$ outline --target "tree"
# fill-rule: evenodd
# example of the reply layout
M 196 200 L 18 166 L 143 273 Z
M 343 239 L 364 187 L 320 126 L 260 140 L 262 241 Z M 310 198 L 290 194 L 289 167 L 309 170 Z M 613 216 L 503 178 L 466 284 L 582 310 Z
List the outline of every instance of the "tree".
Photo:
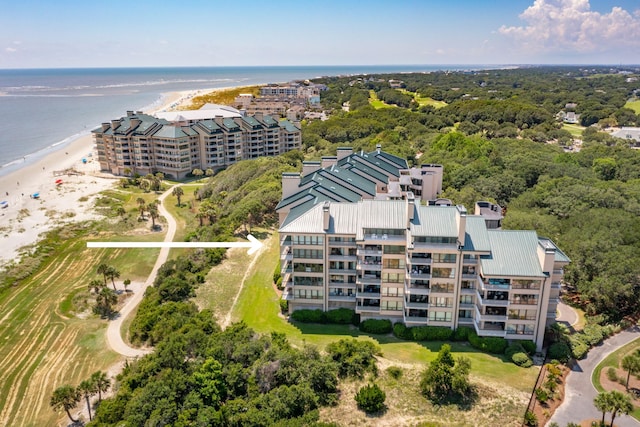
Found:
M 74 423 L 78 421 L 72 417 L 70 410 L 75 408 L 81 397 L 79 391 L 75 388 L 69 385 L 63 385 L 54 390 L 50 400 L 50 406 L 57 410 L 61 408 L 65 410 L 70 420 Z
M 96 298 L 96 306 L 94 307 L 94 311 L 104 317 L 109 317 L 113 311 L 113 307 L 117 302 L 117 296 L 115 292 L 105 286 L 103 286 L 98 294 Z
M 620 392 L 615 390 L 608 393 L 612 396 L 610 399 L 611 405 L 610 407 L 612 412 L 611 423 L 610 425 L 613 427 L 615 418 L 618 413 L 629 414 L 634 409 L 631 399 L 629 395 Z
M 136 201 L 139 206 L 139 209 L 141 217 L 139 218 L 144 219 L 144 215 L 146 203 L 145 199 L 141 197 L 138 197 Z
M 95 371 L 91 376 L 90 380 L 94 384 L 96 389 L 98 393 L 98 402 L 101 402 L 102 398 L 102 393 L 107 392 L 111 386 L 111 382 L 106 373 L 102 371 Z
M 159 217 L 159 213 L 158 208 L 156 204 L 153 203 L 148 206 L 148 213 L 152 220 L 152 228 L 156 229 L 155 228 L 156 224 L 155 225 L 155 220 Z
M 89 284 L 88 286 L 89 290 L 95 292 L 93 293 L 98 294 L 103 287 L 105 286 L 103 282 L 98 279 L 92 279 Z
M 215 172 L 214 171 L 213 169 L 209 168 L 207 170 L 206 168 L 205 174 L 208 178 L 209 177 L 213 176 Z
M 456 362 L 451 353 L 451 347 L 447 344 L 443 344 L 435 360 L 429 366 L 422 376 L 420 386 L 423 394 L 432 400 L 437 402 L 448 401 L 454 399 L 465 398 L 471 390 L 471 385 L 469 382 L 468 377 L 471 365 L 469 360 L 461 357 Z
M 108 274 L 111 267 L 105 263 L 101 263 L 97 268 L 97 274 L 102 274 L 103 276 L 104 284 L 106 287 L 107 282 Z
M 182 206 L 181 205 L 181 198 L 184 193 L 184 191 L 181 186 L 177 186 L 173 188 L 172 193 L 177 199 L 178 203 L 178 207 Z
M 602 418 L 601 425 L 604 426 L 605 418 L 606 413 L 611 410 L 611 400 L 609 392 L 600 392 L 594 399 L 594 405 L 598 411 L 602 411 Z
M 628 391 L 629 380 L 632 373 L 635 374 L 640 372 L 640 357 L 635 354 L 631 354 L 624 357 L 622 361 L 622 367 L 628 372 L 627 376 L 625 386 Z
M 204 173 L 201 169 L 197 169 L 197 168 L 192 171 L 192 175 L 196 177 L 196 178 L 200 178 Z
M 120 217 L 124 217 L 124 216 L 126 213 L 125 207 L 119 206 L 115 209 L 116 214 L 120 216 Z
M 77 389 L 81 396 L 85 398 L 87 406 L 90 422 L 92 419 L 90 397 L 97 393 L 97 388 L 93 381 L 89 380 L 83 380 L 79 385 Z
M 374 383 L 361 387 L 356 394 L 355 399 L 359 408 L 367 413 L 376 413 L 381 411 L 385 408 L 386 393 L 380 389 L 378 385 Z
M 114 291 L 117 291 L 115 284 L 115 278 L 119 278 L 120 277 L 120 273 L 115 267 L 111 266 L 110 265 L 106 273 L 106 276 L 112 280 L 112 285 L 114 289 Z
M 123 281 L 123 285 L 125 289 L 125 292 L 129 292 L 128 291 L 127 287 L 131 284 L 131 280 L 127 278 Z

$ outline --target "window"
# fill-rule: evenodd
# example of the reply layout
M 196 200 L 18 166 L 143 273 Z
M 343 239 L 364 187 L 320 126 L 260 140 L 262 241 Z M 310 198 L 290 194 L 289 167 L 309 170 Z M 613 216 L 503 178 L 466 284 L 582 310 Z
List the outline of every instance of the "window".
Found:
M 405 252 L 405 246 L 391 245 L 385 245 L 384 247 L 383 245 L 384 254 L 404 254 Z
M 455 244 L 458 238 L 454 237 L 431 236 L 416 236 L 413 242 L 422 243 L 447 244 Z
M 515 289 L 540 289 L 540 281 L 538 280 L 522 280 L 514 279 L 512 282 L 512 288 Z
M 525 320 L 535 320 L 537 316 L 537 310 L 513 309 L 509 309 L 508 314 L 508 319 Z
M 458 315 L 459 318 L 462 319 L 469 319 L 473 317 L 472 314 L 472 310 L 459 310 Z
M 433 278 L 451 278 L 451 279 L 455 278 L 455 268 L 447 268 L 436 267 L 432 268 L 432 273 L 431 273 Z
M 323 291 L 321 290 L 296 289 L 295 289 L 294 290 L 294 299 L 296 298 L 307 299 L 322 299 L 323 297 Z
M 474 297 L 471 295 L 461 295 L 460 298 L 460 304 L 473 304 L 474 302 Z
M 323 278 L 321 277 L 308 277 L 294 276 L 294 286 L 323 286 Z
M 398 269 L 402 269 L 406 266 L 404 260 L 398 259 L 385 259 L 383 263 L 383 268 Z
M 451 321 L 453 315 L 449 312 L 443 312 L 439 311 L 429 310 L 428 314 L 429 316 L 429 320 L 432 321 Z
M 322 245 L 323 243 L 323 236 L 306 236 L 294 235 L 292 241 L 293 239 L 293 244 L 300 245 Z
M 300 263 L 294 263 L 294 271 L 297 272 L 305 272 L 322 273 L 323 271 L 323 266 L 322 264 Z
M 404 282 L 404 279 L 405 275 L 400 273 L 383 273 L 382 276 L 382 280 L 383 282 L 392 283 L 400 283 Z
M 511 324 L 507 325 L 506 330 L 507 334 L 516 334 L 529 335 L 533 335 L 534 331 L 534 325 L 514 325 Z
M 436 283 L 432 283 L 431 286 L 431 291 L 435 293 L 453 293 L 454 291 L 454 284 L 450 283 L 451 284 Z
M 400 301 L 382 301 L 381 304 L 381 310 L 396 311 L 402 311 L 403 309 L 403 303 Z
M 452 307 L 452 298 L 442 297 L 431 298 L 431 304 L 436 307 Z
M 382 296 L 397 297 L 399 297 L 403 296 L 403 289 L 399 288 L 387 287 L 383 287 L 382 290 Z
M 293 254 L 294 258 L 318 259 L 322 259 L 323 257 L 323 251 L 321 250 L 309 249 L 293 249 Z
M 433 256 L 433 262 L 442 263 L 455 263 L 456 261 L 456 254 L 450 254 L 434 253 Z

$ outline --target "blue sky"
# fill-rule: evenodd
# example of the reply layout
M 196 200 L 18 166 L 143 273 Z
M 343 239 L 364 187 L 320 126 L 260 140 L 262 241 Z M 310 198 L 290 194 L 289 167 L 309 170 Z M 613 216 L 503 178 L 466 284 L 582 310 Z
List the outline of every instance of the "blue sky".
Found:
M 169 4 L 159 1 L 22 0 L 18 1 L 3 0 L 0 22 L 0 68 L 170 66 L 297 65 L 446 64 L 640 64 L 640 2 L 636 0 L 393 0 L 256 1 L 180 0 Z

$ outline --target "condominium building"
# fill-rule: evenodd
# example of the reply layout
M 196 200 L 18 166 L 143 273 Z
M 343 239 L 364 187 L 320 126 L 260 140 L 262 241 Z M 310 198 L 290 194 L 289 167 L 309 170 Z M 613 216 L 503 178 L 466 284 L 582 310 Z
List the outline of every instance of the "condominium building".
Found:
M 108 123 L 103 123 L 101 127 L 92 131 L 96 145 L 101 169 L 117 175 L 124 175 L 125 171 L 142 175 L 160 172 L 170 178 L 181 179 L 195 169 L 220 169 L 242 160 L 281 154 L 294 149 L 299 149 L 301 145 L 301 130 L 291 122 L 286 120 L 279 121 L 267 115 L 256 115 L 252 117 L 244 117 L 231 112 L 225 113 L 226 117 L 212 111 L 208 113 L 198 110 L 197 117 L 185 111 L 169 116 L 173 121 L 137 112 L 128 111 L 126 116 Z M 203 118 L 208 114 L 210 118 Z
M 283 296 L 289 303 L 289 311 L 307 308 L 327 311 L 343 307 L 354 309 L 363 318 L 384 318 L 410 326 L 431 325 L 455 328 L 462 326 L 473 327 L 478 335 L 533 340 L 541 349 L 546 325 L 554 322 L 563 270 L 570 260 L 551 240 L 537 236 L 535 231 L 503 230 L 488 228 L 485 216 L 469 215 L 464 207 L 430 205 L 426 197 L 418 198 L 410 191 L 384 197 L 383 187 L 389 188 L 396 177 L 400 183 L 404 164 L 394 169 L 388 166 L 403 160 L 378 151 L 371 153 L 349 154 L 335 164 L 300 177 L 297 191 L 292 191 L 290 174 L 283 177 L 283 191 L 288 194 L 277 208 L 280 214 L 281 271 L 285 290 Z M 339 184 L 354 182 L 347 166 L 360 162 L 371 164 L 384 162 L 365 181 L 383 178 L 377 173 L 386 168 L 387 174 L 386 185 L 376 185 L 380 191 L 372 197 L 356 196 L 353 189 Z M 422 169 L 413 168 L 415 176 Z

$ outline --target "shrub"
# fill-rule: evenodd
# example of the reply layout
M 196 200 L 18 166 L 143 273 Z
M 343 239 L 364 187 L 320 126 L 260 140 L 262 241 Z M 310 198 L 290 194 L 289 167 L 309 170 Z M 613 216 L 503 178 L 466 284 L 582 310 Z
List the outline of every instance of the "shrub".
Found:
M 475 331 L 469 334 L 469 341 L 472 346 L 477 349 L 487 352 L 495 354 L 503 354 L 508 345 L 506 339 L 498 337 L 478 337 Z
M 524 350 L 530 355 L 531 355 L 535 354 L 536 350 L 536 346 L 535 342 L 528 340 L 523 340 L 525 341 L 520 341 L 520 343 Z
M 291 315 L 291 318 L 297 321 L 304 323 L 325 323 L 325 318 L 326 320 L 325 314 L 322 310 L 318 309 L 314 310 L 307 309 L 295 310 Z
M 590 347 L 594 346 L 598 344 L 602 341 L 603 337 L 603 328 L 599 325 L 595 324 L 593 325 L 588 325 L 584 328 L 582 337 L 580 337 L 582 341 Z
M 537 417 L 532 411 L 528 410 L 525 412 L 524 423 L 526 426 L 530 426 L 533 427 L 538 425 L 538 422 Z
M 611 381 L 615 381 L 614 382 L 618 380 L 618 377 L 616 371 L 614 367 L 609 367 L 606 374 L 608 379 Z
M 549 347 L 548 352 L 548 357 L 551 359 L 555 359 L 563 362 L 567 362 L 571 356 L 571 351 L 567 343 L 563 342 L 556 342 Z
M 360 330 L 367 333 L 378 334 L 384 334 L 392 332 L 392 325 L 390 320 L 386 319 L 369 319 L 360 323 Z
M 453 330 L 449 328 L 445 327 L 433 326 L 420 326 L 411 328 L 413 340 L 418 341 L 448 341 L 453 334 Z
M 467 341 L 469 337 L 470 333 L 474 332 L 473 328 L 465 326 L 461 326 L 456 329 L 453 334 L 451 339 L 454 341 Z
M 522 352 L 514 353 L 511 359 L 513 363 L 519 366 L 527 368 L 532 366 L 533 364 L 532 360 L 531 359 L 526 353 Z
M 525 351 L 521 345 L 517 342 L 511 344 L 506 348 L 504 353 L 507 359 L 511 360 L 514 354 L 523 352 Z
M 386 396 L 385 392 L 380 389 L 377 384 L 374 383 L 363 387 L 359 389 L 355 397 L 357 403 L 359 408 L 367 413 L 377 413 L 384 409 L 385 405 Z
M 394 366 L 390 366 L 386 371 L 391 377 L 397 380 L 398 379 L 402 376 L 403 372 L 402 368 Z
M 283 290 L 284 288 L 282 283 L 283 279 L 282 277 L 279 277 L 276 282 L 276 286 L 278 290 Z
M 288 301 L 283 299 L 280 299 L 279 301 L 281 313 L 285 314 L 288 313 Z
M 547 402 L 549 398 L 548 392 L 541 388 L 539 387 L 535 389 L 535 393 L 537 400 L 543 404 Z
M 579 336 L 571 337 L 569 344 L 571 349 L 571 354 L 575 359 L 579 360 L 585 357 L 588 351 L 589 347 L 586 343 L 581 340 Z
M 354 314 L 355 316 L 355 311 L 347 308 L 340 308 L 332 310 L 325 313 L 325 318 L 328 323 L 337 324 L 349 324 L 353 322 Z
M 273 272 L 273 282 L 276 283 L 277 283 L 278 279 L 282 278 L 281 277 L 281 265 L 279 260 Z
M 393 325 L 393 334 L 398 338 L 407 340 L 411 340 L 412 338 L 412 333 L 411 328 L 406 327 L 403 323 L 399 322 Z

